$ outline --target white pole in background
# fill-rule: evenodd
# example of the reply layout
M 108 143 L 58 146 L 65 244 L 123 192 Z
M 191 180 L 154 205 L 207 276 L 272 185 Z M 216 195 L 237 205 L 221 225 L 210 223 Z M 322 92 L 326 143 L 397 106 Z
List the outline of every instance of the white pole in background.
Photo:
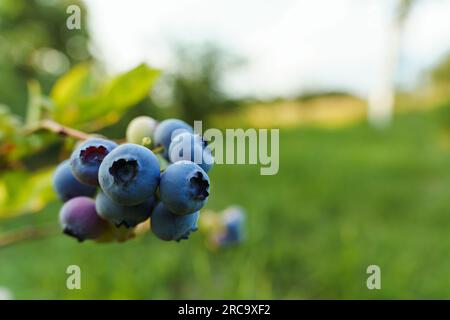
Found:
M 386 55 L 377 80 L 369 93 L 368 102 L 368 119 L 370 124 L 378 128 L 383 128 L 389 125 L 392 119 L 395 100 L 395 78 L 398 61 L 404 22 L 414 0 L 400 0 L 397 11 L 391 22 L 391 25 L 388 29 L 388 40 L 386 43 Z

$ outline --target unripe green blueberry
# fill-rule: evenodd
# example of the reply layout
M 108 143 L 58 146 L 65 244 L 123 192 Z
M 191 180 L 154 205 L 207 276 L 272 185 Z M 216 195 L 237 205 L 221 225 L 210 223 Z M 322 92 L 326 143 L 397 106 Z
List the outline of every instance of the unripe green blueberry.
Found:
M 153 134 L 157 124 L 156 120 L 150 117 L 146 116 L 139 116 L 132 120 L 129 124 L 126 131 L 126 138 L 128 143 L 142 144 L 144 138 L 150 137 L 149 138 L 153 139 Z

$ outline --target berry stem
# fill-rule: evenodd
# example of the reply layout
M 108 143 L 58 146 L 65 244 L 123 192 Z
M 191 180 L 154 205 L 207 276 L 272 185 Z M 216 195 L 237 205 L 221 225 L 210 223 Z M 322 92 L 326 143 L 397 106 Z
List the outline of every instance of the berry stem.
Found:
M 164 151 L 164 147 L 162 146 L 158 146 L 154 148 L 152 149 L 151 149 L 153 153 L 157 154 L 162 152 Z
M 30 130 L 30 133 L 42 129 L 48 130 L 52 132 L 56 133 L 62 136 L 67 136 L 82 140 L 87 140 L 90 136 L 90 135 L 84 132 L 68 127 L 62 125 L 52 120 L 48 119 L 43 119 L 45 120 L 40 121 L 37 127 Z
M 41 127 L 45 129 L 49 130 L 63 136 L 69 136 L 77 139 L 84 140 L 88 139 L 90 137 L 89 134 L 83 132 L 69 127 L 64 126 L 52 120 L 46 119 L 41 122 Z
M 89 134 L 60 124 L 52 120 L 48 119 L 43 119 L 45 120 L 40 121 L 38 125 L 32 129 L 28 130 L 28 133 L 32 133 L 36 131 L 44 129 L 58 134 L 62 136 L 68 136 L 77 139 L 82 140 L 86 140 L 90 138 Z M 150 150 L 155 154 L 160 153 L 164 151 L 164 146 L 158 146 Z

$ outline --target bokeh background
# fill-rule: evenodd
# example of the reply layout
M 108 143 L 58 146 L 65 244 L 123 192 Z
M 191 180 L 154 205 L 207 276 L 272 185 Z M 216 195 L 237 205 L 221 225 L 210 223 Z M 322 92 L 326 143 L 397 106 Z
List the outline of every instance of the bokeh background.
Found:
M 234 1 L 112 1 L 0 0 L 0 298 L 81 299 L 233 298 L 248 299 L 450 298 L 450 69 L 450 1 L 442 0 Z M 56 224 L 60 204 L 51 188 L 51 176 L 56 164 L 67 157 L 75 141 L 48 132 L 31 130 L 40 119 L 50 118 L 77 129 L 122 139 L 129 120 L 143 114 L 159 119 L 178 117 L 188 121 L 203 120 L 206 127 L 229 128 L 280 128 L 280 171 L 275 176 L 261 176 L 256 165 L 216 165 L 211 172 L 212 194 L 206 209 L 217 212 L 237 203 L 247 211 L 245 242 L 230 247 L 212 247 L 204 230 L 179 243 L 164 243 L 149 233 L 125 244 L 79 243 L 61 234 Z M 66 267 L 75 264 L 82 268 L 82 290 L 66 289 Z M 74 3 L 82 9 L 81 30 L 66 29 L 67 7 Z M 381 266 L 382 290 L 368 290 L 366 268 L 373 264 Z

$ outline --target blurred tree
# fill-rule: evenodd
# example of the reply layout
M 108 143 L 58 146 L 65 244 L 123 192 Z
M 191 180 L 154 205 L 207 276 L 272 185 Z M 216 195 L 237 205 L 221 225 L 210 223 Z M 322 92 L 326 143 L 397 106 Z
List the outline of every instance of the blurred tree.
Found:
M 235 106 L 236 102 L 231 99 L 224 91 L 222 85 L 225 72 L 239 65 L 241 61 L 230 55 L 218 47 L 208 44 L 197 47 L 193 46 L 181 46 L 176 49 L 176 67 L 174 72 L 168 74 L 165 81 L 165 85 L 169 92 L 169 104 L 179 111 L 182 117 L 189 122 L 196 120 L 202 120 L 207 121 L 208 115 Z
M 79 1 L 29 0 L 1 0 L 0 6 L 0 103 L 9 105 L 14 113 L 24 116 L 26 107 L 27 98 L 24 92 L 28 91 L 26 84 L 28 79 L 38 79 L 43 89 L 44 93 L 48 93 L 51 86 L 58 76 L 65 72 L 75 63 L 90 57 L 87 47 L 88 37 L 84 23 L 86 15 L 83 7 Z M 80 30 L 67 30 L 66 25 L 66 20 L 70 15 L 65 11 L 70 4 L 77 4 L 82 10 L 82 25 Z
M 435 84 L 444 86 L 448 89 L 450 89 L 450 55 L 449 53 L 432 71 L 432 79 Z

